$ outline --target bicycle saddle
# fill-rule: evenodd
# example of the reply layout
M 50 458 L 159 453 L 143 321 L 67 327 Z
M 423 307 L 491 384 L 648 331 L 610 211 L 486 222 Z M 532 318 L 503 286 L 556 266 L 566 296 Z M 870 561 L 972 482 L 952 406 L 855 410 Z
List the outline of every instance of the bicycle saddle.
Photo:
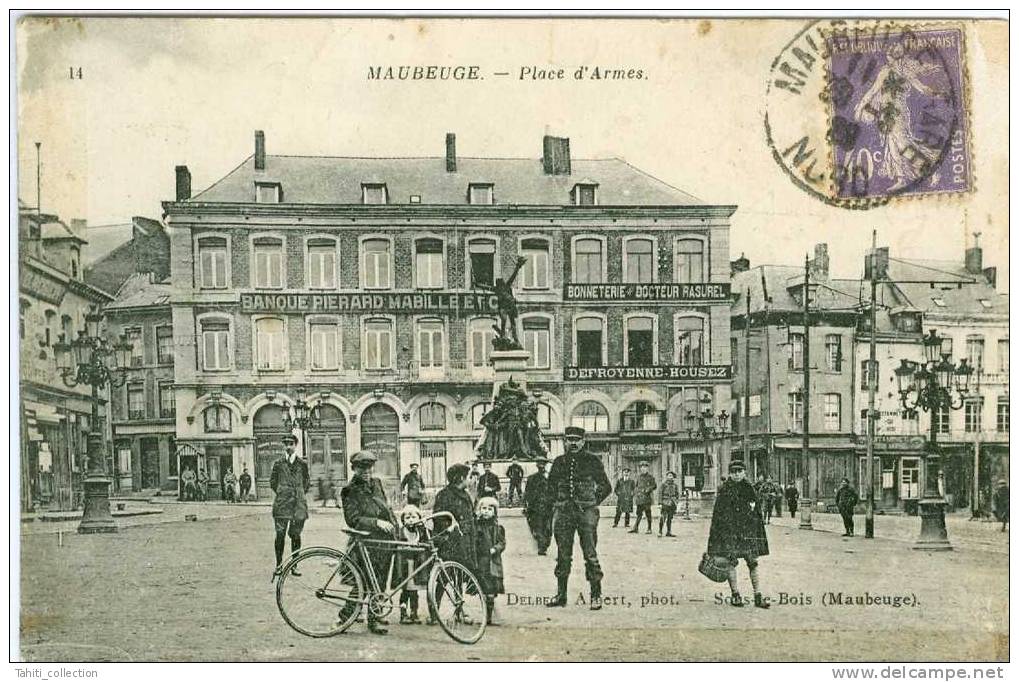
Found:
M 361 536 L 366 537 L 372 535 L 368 532 L 355 529 L 347 528 L 340 529 L 345 533 L 352 536 Z

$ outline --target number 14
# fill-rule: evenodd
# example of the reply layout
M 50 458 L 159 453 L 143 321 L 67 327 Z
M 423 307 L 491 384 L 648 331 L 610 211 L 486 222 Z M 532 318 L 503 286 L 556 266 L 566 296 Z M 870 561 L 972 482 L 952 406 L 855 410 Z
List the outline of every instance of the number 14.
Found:
M 81 67 L 75 67 L 71 66 L 69 69 L 69 78 L 73 80 L 75 79 L 80 80 L 83 78 L 83 72 Z

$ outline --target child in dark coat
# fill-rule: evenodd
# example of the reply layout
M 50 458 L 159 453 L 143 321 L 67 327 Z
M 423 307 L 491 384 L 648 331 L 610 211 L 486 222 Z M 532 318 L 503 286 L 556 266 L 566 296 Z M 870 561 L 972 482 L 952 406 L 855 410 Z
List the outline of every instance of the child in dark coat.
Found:
M 496 595 L 504 593 L 502 554 L 506 545 L 504 528 L 498 523 L 498 501 L 492 497 L 483 497 L 478 500 L 476 514 L 477 518 L 475 539 L 477 575 L 485 595 L 488 611 L 488 623 L 493 624 L 494 603 Z
M 427 586 L 428 571 L 420 570 L 402 590 L 400 598 L 400 624 L 419 624 L 419 591 Z M 426 542 L 429 536 L 420 511 L 416 505 L 406 505 L 400 513 L 401 537 L 403 541 L 417 544 Z M 402 562 L 400 579 L 408 577 L 418 569 L 427 558 L 424 550 L 413 550 L 409 547 L 407 551 L 399 553 Z

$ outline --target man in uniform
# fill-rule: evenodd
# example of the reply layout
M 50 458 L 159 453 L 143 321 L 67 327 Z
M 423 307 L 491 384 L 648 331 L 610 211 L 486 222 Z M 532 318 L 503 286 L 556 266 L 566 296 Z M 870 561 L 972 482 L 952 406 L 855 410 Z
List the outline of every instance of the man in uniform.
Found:
M 404 477 L 401 482 L 401 491 L 406 490 L 406 503 L 420 507 L 424 496 L 424 484 L 418 470 L 419 466 L 416 462 L 410 465 L 410 470 Z
M 296 453 L 297 438 L 291 434 L 285 434 L 281 440 L 286 453 L 274 462 L 270 478 L 270 486 L 275 494 L 272 510 L 275 529 L 275 548 L 276 570 L 282 565 L 286 538 L 288 534 L 291 541 L 291 553 L 298 551 L 301 546 L 301 534 L 308 515 L 307 501 L 305 496 L 310 487 L 310 477 L 307 465 Z
M 652 512 L 653 496 L 657 486 L 656 480 L 649 472 L 649 465 L 647 461 L 641 461 L 638 466 L 639 472 L 635 483 L 634 500 L 636 507 L 636 516 L 633 528 L 628 532 L 638 533 L 641 520 L 646 517 L 647 521 L 647 534 L 652 534 Z
M 354 454 L 350 461 L 354 473 L 349 483 L 341 490 L 341 499 L 345 522 L 349 528 L 369 533 L 369 539 L 394 540 L 398 522 L 388 504 L 381 480 L 372 476 L 372 470 L 376 460 L 375 454 L 365 449 Z M 390 552 L 378 549 L 369 549 L 369 554 L 378 574 L 384 579 L 385 569 L 389 562 Z M 369 608 L 368 613 L 368 629 L 375 634 L 387 634 L 387 621 L 374 617 Z M 362 557 L 351 554 L 355 561 L 360 564 Z
M 558 549 L 554 574 L 558 580 L 557 593 L 547 605 L 551 607 L 566 606 L 568 582 L 572 561 L 574 534 L 579 538 L 585 565 L 585 575 L 590 584 L 590 610 L 601 609 L 601 583 L 603 575 L 596 552 L 599 512 L 598 506 L 611 492 L 611 485 L 600 460 L 585 448 L 585 429 L 569 425 L 565 430 L 566 452 L 554 461 L 548 480 L 549 496 L 555 511 L 553 530 Z
M 498 497 L 498 494 L 501 489 L 501 484 L 498 476 L 492 470 L 492 464 L 488 462 L 483 463 L 484 470 L 478 482 L 478 498 L 485 497 Z
M 509 482 L 508 503 L 512 506 L 515 491 L 518 499 L 523 497 L 522 492 L 522 485 L 524 477 L 524 471 L 521 465 L 514 460 L 507 469 L 507 475 Z
M 542 556 L 546 555 L 551 539 L 551 520 L 549 506 L 548 474 L 546 470 L 548 460 L 540 456 L 535 462 L 538 471 L 527 478 L 523 496 L 524 512 L 531 534 L 537 544 L 538 554 Z

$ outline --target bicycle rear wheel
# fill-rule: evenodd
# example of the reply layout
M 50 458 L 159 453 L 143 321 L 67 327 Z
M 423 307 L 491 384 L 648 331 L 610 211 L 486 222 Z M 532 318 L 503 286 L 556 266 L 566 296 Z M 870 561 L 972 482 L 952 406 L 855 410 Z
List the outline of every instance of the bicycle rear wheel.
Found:
M 429 576 L 427 595 L 430 612 L 447 634 L 456 641 L 466 644 L 473 644 L 480 640 L 486 628 L 488 613 L 486 601 L 480 584 L 476 577 L 462 564 L 454 562 L 439 561 Z
M 311 637 L 327 637 L 339 634 L 355 622 L 362 608 L 364 597 L 364 581 L 358 568 L 348 556 L 339 550 L 322 547 L 315 547 L 299 551 L 284 567 L 276 585 L 276 600 L 281 616 L 294 630 Z

